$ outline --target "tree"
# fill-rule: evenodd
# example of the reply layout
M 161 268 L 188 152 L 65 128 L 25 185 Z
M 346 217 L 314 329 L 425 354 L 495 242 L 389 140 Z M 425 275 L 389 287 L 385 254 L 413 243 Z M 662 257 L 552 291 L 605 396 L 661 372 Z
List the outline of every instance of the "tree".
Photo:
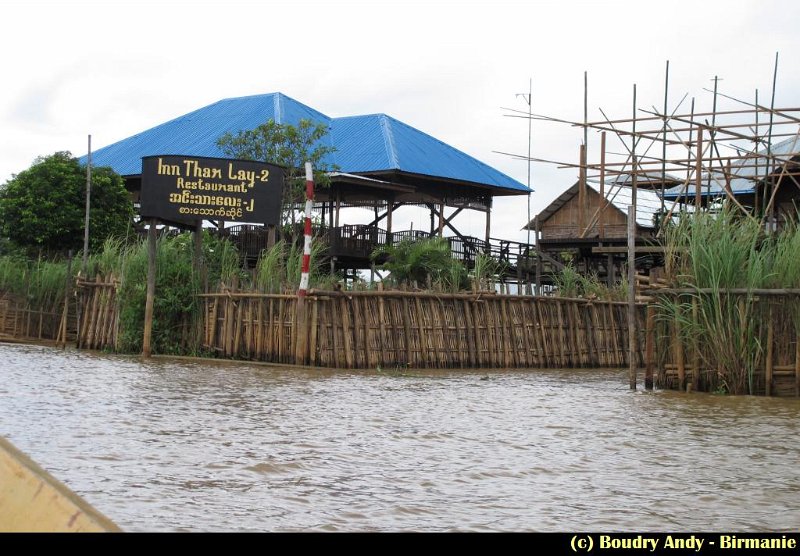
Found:
M 280 124 L 271 119 L 252 130 L 240 131 L 236 134 L 226 133 L 217 140 L 217 145 L 225 155 L 234 158 L 258 161 L 274 164 L 285 168 L 285 177 L 283 195 L 283 219 L 285 224 L 295 224 L 295 207 L 305 201 L 305 162 L 311 162 L 314 172 L 315 183 L 319 186 L 326 187 L 331 183 L 327 173 L 338 168 L 334 165 L 330 165 L 325 160 L 327 156 L 336 151 L 335 147 L 326 145 L 324 139 L 328 132 L 328 126 L 305 119 L 299 120 L 298 125 Z
M 58 152 L 52 155 L 38 158 L 30 168 L 14 176 L 0 190 L 0 234 L 16 245 L 30 252 L 64 253 L 69 249 L 82 249 L 85 209 L 86 169 L 68 152 Z M 109 236 L 125 234 L 133 215 L 132 203 L 120 176 L 108 167 L 92 168 L 92 181 L 90 223 L 90 250 L 99 248 Z

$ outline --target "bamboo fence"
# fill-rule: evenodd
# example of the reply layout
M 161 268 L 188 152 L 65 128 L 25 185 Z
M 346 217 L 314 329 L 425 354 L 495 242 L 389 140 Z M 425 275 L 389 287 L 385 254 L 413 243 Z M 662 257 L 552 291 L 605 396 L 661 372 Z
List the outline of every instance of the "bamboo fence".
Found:
M 94 280 L 81 280 L 77 281 L 79 302 L 81 307 L 77 339 L 77 347 L 81 348 L 103 350 L 101 349 L 117 350 L 119 340 L 119 309 L 117 301 L 119 282 L 112 274 L 107 277 L 97 275 Z
M 674 301 L 680 301 L 680 312 L 666 311 L 663 304 L 652 304 L 656 314 L 655 360 L 657 366 L 656 385 L 662 388 L 708 391 L 727 390 L 736 379 L 732 377 L 731 365 L 721 364 L 720 350 L 735 352 L 735 343 L 728 339 L 711 337 L 714 332 L 707 332 L 699 306 L 704 295 L 721 296 L 718 307 L 730 306 L 736 310 L 719 312 L 733 317 L 725 327 L 740 335 L 751 334 L 750 349 L 739 360 L 738 368 L 733 368 L 733 373 L 741 373 L 747 388 L 744 393 L 771 396 L 800 396 L 800 290 L 755 290 L 733 289 L 720 291 L 702 290 L 663 290 L 651 292 L 659 297 L 668 296 Z M 750 359 L 749 370 L 745 358 Z
M 60 307 L 33 307 L 22 300 L 7 294 L 0 294 L 0 338 L 19 340 L 60 340 L 63 332 L 62 327 L 63 312 Z
M 296 296 L 225 291 L 204 295 L 204 322 L 202 346 L 222 357 L 343 368 L 546 368 L 623 367 L 628 364 L 628 330 L 626 303 L 547 297 L 498 295 L 493 293 L 455 294 L 391 291 L 341 292 L 312 292 L 306 299 L 306 325 L 298 325 Z M 643 363 L 643 339 L 637 334 L 637 366 Z M 644 312 L 641 304 L 637 313 L 637 329 L 643 330 Z M 305 337 L 298 351 L 298 338 L 302 333 Z

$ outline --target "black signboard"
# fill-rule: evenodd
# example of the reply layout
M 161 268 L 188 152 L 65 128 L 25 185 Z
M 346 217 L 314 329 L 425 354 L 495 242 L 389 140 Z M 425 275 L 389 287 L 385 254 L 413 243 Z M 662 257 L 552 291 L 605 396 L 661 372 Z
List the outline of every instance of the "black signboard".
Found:
M 204 157 L 173 155 L 157 155 L 142 158 L 141 216 L 179 222 L 206 219 L 245 222 L 255 222 L 271 225 L 279 225 L 284 173 L 281 167 L 260 162 Z

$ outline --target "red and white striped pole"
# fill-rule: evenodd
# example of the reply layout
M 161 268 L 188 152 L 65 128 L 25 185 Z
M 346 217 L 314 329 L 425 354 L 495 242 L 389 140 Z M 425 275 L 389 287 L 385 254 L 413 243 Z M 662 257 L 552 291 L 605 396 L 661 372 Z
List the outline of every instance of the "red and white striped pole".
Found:
M 309 284 L 310 261 L 312 241 L 312 230 L 311 217 L 314 195 L 314 186 L 312 166 L 310 162 L 305 162 L 306 184 L 305 226 L 304 233 L 304 246 L 301 273 L 301 279 L 298 294 L 301 298 L 306 296 Z
M 312 167 L 310 162 L 305 162 L 306 180 L 306 195 L 304 241 L 300 286 L 297 293 L 297 341 L 295 347 L 295 362 L 299 365 L 305 364 L 308 359 L 307 315 L 305 304 L 309 283 L 310 261 L 312 241 L 312 233 L 311 216 L 313 201 L 314 187 Z

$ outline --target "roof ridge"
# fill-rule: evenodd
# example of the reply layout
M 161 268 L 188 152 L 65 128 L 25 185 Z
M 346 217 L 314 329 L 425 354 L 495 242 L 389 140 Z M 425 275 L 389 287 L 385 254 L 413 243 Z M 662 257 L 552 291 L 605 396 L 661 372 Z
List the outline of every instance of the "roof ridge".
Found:
M 394 169 L 400 169 L 396 146 L 392 130 L 388 120 L 390 117 L 384 114 L 379 114 L 378 117 L 386 149 L 389 156 L 389 162 Z
M 282 112 L 281 93 L 276 93 L 278 94 L 274 94 L 273 101 L 273 110 L 274 122 L 278 124 L 282 124 Z

